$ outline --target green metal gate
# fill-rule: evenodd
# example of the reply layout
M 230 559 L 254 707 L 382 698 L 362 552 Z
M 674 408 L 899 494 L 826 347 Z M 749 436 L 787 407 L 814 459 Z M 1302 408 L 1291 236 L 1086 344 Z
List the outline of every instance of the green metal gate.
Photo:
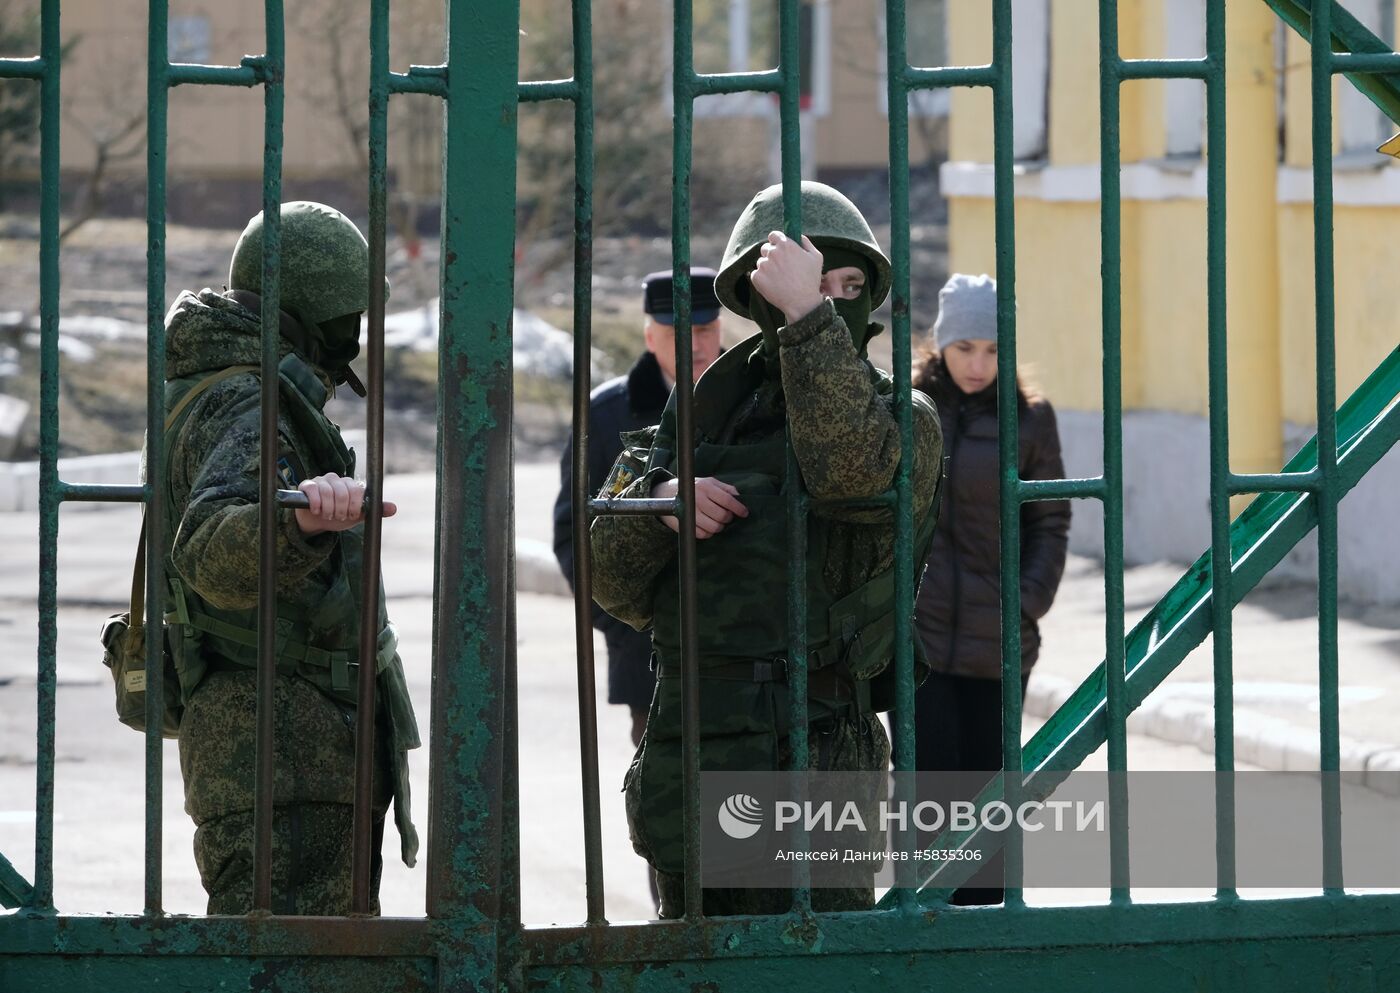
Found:
M 1400 897 L 1345 894 L 1335 776 L 1324 800 L 1325 893 L 1305 900 L 1241 902 L 1236 894 L 1232 796 L 1217 797 L 1217 897 L 1205 902 L 1154 907 L 1131 902 L 1125 793 L 1111 798 L 1113 894 L 1106 907 L 1027 909 L 1019 838 L 1008 836 L 1006 906 L 966 913 L 945 905 L 957 864 L 923 878 L 905 861 L 899 883 L 875 913 L 813 915 L 807 887 L 796 888 L 788 915 L 706 919 L 701 912 L 694 582 L 683 583 L 687 913 L 681 920 L 614 926 L 604 919 L 587 540 L 575 531 L 580 722 L 588 919 L 569 927 L 522 927 L 519 914 L 520 864 L 512 531 L 489 525 L 513 515 L 511 328 L 517 107 L 522 101 L 571 100 L 575 119 L 575 433 L 587 435 L 593 160 L 590 2 L 573 0 L 574 76 L 565 80 L 518 82 L 518 2 L 449 0 L 446 63 L 394 74 L 388 67 L 388 0 L 371 0 L 370 187 L 372 249 L 368 474 L 372 508 L 382 485 L 386 110 L 391 94 L 431 94 L 444 102 L 438 493 L 427 902 L 421 918 L 170 917 L 161 910 L 160 736 L 147 736 L 146 912 L 132 917 L 65 916 L 52 902 L 57 516 L 63 501 L 141 501 L 149 506 L 147 604 L 160 604 L 162 486 L 79 486 L 57 477 L 60 0 L 43 0 L 42 47 L 37 58 L 0 60 L 0 76 L 33 80 L 42 90 L 41 314 L 41 537 L 36 872 L 29 882 L 0 856 L 0 900 L 17 910 L 0 918 L 0 987 L 7 990 L 190 989 L 841 989 L 878 984 L 978 983 L 990 988 L 1095 989 L 1128 970 L 1142 989 L 1400 986 Z M 1339 410 L 1335 399 L 1331 198 L 1331 76 L 1345 72 L 1389 114 L 1400 120 L 1400 59 L 1333 3 L 1267 0 L 1292 27 L 1326 43 L 1312 45 L 1319 435 L 1278 474 L 1242 476 L 1229 471 L 1225 362 L 1225 0 L 1208 0 L 1206 56 L 1181 60 L 1123 60 L 1118 52 L 1116 0 L 1100 0 L 1104 471 L 1098 478 L 1027 482 L 1017 478 L 1015 392 L 1001 391 L 1004 767 L 1024 772 L 992 787 L 1041 796 L 1106 740 L 1113 771 L 1127 768 L 1125 718 L 1206 634 L 1214 634 L 1217 769 L 1232 769 L 1231 609 L 1306 532 L 1318 528 L 1322 770 L 1338 769 L 1337 502 L 1400 437 L 1400 351 L 1393 353 Z M 1207 87 L 1212 547 L 1141 623 L 1124 633 L 1120 306 L 1119 90 L 1124 80 L 1194 78 Z M 919 68 L 907 64 L 904 0 L 887 0 L 895 380 L 903 459 L 889 502 L 897 511 L 900 646 L 895 730 L 902 767 L 913 757 L 912 596 L 908 93 L 940 87 L 983 86 L 993 91 L 1001 376 L 1015 375 L 1015 261 L 1012 182 L 1012 0 L 991 0 L 994 55 L 988 66 Z M 1027 746 L 1020 745 L 1018 506 L 1025 501 L 1074 497 L 1104 503 L 1106 660 Z M 267 52 L 235 66 L 170 65 L 166 55 L 167 0 L 150 2 L 148 229 L 150 479 L 161 479 L 166 105 L 173 85 L 262 86 L 266 100 L 264 328 L 275 324 L 284 75 L 282 0 L 266 0 Z M 691 58 L 691 2 L 675 0 L 673 258 L 676 282 L 679 433 L 690 432 L 689 187 L 693 101 L 701 95 L 759 90 L 779 96 L 787 229 L 799 233 L 798 0 L 780 0 L 780 68 L 759 73 L 696 74 Z M 680 513 L 682 575 L 694 575 L 693 459 L 682 446 L 680 499 L 591 505 L 591 513 Z M 258 907 L 270 905 L 271 707 L 259 707 Z M 792 646 L 793 761 L 806 767 L 806 665 L 802 644 Z M 263 534 L 273 529 L 276 388 L 264 392 Z M 271 691 L 271 596 L 263 595 L 261 691 Z M 575 446 L 575 508 L 589 506 L 583 444 Z M 357 906 L 366 906 L 364 818 L 356 846 Z M 367 576 L 378 575 L 378 511 L 367 523 Z M 791 630 L 805 630 L 802 585 L 790 584 Z M 275 384 L 276 336 L 264 340 L 263 383 Z M 1236 494 L 1260 494 L 1232 524 L 1229 501 Z M 158 706 L 160 663 L 152 647 L 150 700 Z M 263 577 L 276 570 L 271 541 L 264 543 Z M 799 512 L 790 547 L 804 548 Z

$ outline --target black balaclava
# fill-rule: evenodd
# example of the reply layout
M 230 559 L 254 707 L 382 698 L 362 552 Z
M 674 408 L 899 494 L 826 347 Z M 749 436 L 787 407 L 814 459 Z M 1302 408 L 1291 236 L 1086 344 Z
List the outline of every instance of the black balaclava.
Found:
M 833 299 L 833 306 L 846 325 L 857 353 L 864 357 L 868 340 L 873 336 L 870 322 L 872 279 L 869 262 L 863 254 L 846 248 L 817 244 L 823 255 L 823 272 L 848 266 L 860 267 L 866 278 L 859 295 L 854 299 Z M 785 314 L 749 285 L 748 298 L 750 316 L 762 333 L 762 342 L 755 354 L 763 357 L 769 375 L 776 375 L 779 361 L 778 329 L 787 323 Z
M 866 353 L 866 345 L 871 336 L 870 323 L 873 277 L 870 264 L 865 255 L 859 252 L 843 247 L 827 247 L 821 249 L 824 257 L 823 271 L 850 266 L 859 268 L 865 274 L 865 280 L 858 296 L 851 300 L 833 298 L 834 307 L 846 325 L 857 353 L 864 357 Z
M 346 314 L 317 324 L 303 319 L 294 311 L 283 311 L 294 318 L 295 328 L 288 328 L 285 321 L 281 332 L 306 359 L 318 368 L 326 371 L 334 385 L 349 384 L 354 392 L 363 398 L 366 394 L 365 388 L 349 364 L 359 353 L 359 333 L 361 318 L 359 313 Z

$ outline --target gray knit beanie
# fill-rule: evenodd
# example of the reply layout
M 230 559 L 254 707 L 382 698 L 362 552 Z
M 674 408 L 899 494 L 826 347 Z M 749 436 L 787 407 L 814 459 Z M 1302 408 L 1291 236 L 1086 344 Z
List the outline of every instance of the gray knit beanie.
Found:
M 956 341 L 973 339 L 997 341 L 997 297 L 995 280 L 986 275 L 974 276 L 954 273 L 939 292 L 939 312 L 933 328 L 936 345 L 941 350 Z

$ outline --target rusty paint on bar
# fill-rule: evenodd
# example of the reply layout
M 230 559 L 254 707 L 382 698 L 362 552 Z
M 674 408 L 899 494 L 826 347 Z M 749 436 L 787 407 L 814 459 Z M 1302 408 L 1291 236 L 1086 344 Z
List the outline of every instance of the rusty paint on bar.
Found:
M 384 343 L 387 159 L 387 124 L 389 93 L 389 0 L 371 0 L 368 158 L 369 264 L 366 396 L 366 451 L 362 567 L 359 624 L 352 828 L 352 914 L 369 914 L 372 906 L 371 877 L 373 859 L 374 815 L 371 798 L 375 768 L 376 693 L 383 510 L 384 454 Z
M 38 599 L 39 619 L 36 685 L 35 858 L 34 885 L 27 906 L 40 911 L 53 910 L 53 847 L 57 629 L 57 550 L 60 496 L 57 465 L 59 442 L 59 335 L 60 113 L 61 40 L 59 0 L 44 0 L 41 10 L 41 54 L 45 67 L 41 88 L 40 314 L 39 565 Z
M 165 413 L 165 369 L 164 340 L 167 117 L 170 80 L 166 38 L 168 31 L 168 0 L 153 0 L 149 8 L 148 30 L 147 217 L 147 369 L 145 487 L 150 493 L 144 513 L 147 631 L 161 630 L 165 597 L 166 520 Z M 163 638 L 146 638 L 145 843 L 145 912 L 150 916 L 161 914 L 163 905 L 162 859 L 163 849 L 163 741 L 161 736 L 165 670 Z
M 265 0 L 266 54 L 256 61 L 264 84 L 263 226 L 262 231 L 261 336 L 260 404 L 258 661 L 256 675 L 256 743 L 254 776 L 253 885 L 253 911 L 272 911 L 272 852 L 274 809 L 274 689 L 276 677 L 276 597 L 278 506 L 276 501 L 277 483 L 279 391 L 281 226 L 280 222 L 283 104 L 284 41 L 281 0 Z
M 676 0 L 674 11 L 673 66 L 673 163 L 671 217 L 675 348 L 678 500 L 681 504 L 678 539 L 679 597 L 682 702 L 681 715 L 685 919 L 696 920 L 703 916 L 703 892 L 700 884 L 701 842 L 699 795 L 699 687 L 696 585 L 697 563 L 695 527 L 693 379 L 690 262 L 690 196 L 694 103 L 697 81 L 693 63 L 693 13 L 691 0 Z

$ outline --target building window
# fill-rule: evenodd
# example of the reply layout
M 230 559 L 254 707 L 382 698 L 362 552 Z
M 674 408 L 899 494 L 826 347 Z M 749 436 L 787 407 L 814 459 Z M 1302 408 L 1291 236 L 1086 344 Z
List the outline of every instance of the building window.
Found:
M 171 63 L 207 63 L 210 58 L 210 22 L 206 16 L 171 16 L 168 22 L 168 58 Z
M 1374 162 L 1375 148 L 1394 133 L 1394 126 L 1382 112 L 1344 77 L 1338 77 L 1339 94 L 1336 103 L 1341 154 L 1356 153 L 1364 155 L 1368 162 Z M 1395 5 L 1394 0 L 1346 0 L 1343 6 L 1364 25 L 1389 45 L 1393 44 L 1395 29 L 1394 19 Z
M 1197 80 L 1166 80 L 1165 88 L 1166 154 L 1170 157 L 1198 158 L 1202 155 L 1205 109 L 1204 85 Z M 1206 0 L 1173 0 L 1165 6 L 1165 57 L 1176 59 L 1201 58 L 1205 53 L 1205 44 Z
M 909 64 L 920 67 L 940 67 L 948 64 L 946 0 L 906 0 L 906 56 Z M 909 94 L 908 107 L 910 116 L 934 118 L 946 117 L 949 112 L 949 91 L 945 89 L 915 91 Z M 876 56 L 878 64 L 878 100 L 881 113 L 888 115 L 888 92 L 886 15 L 883 9 L 877 13 L 879 49 Z
M 1046 158 L 1048 127 L 1048 87 L 1050 52 L 1050 29 L 1049 0 L 1017 0 L 1013 38 L 1013 86 L 1014 150 L 1016 160 L 1037 160 Z
M 764 0 L 695 0 L 693 7 L 694 30 L 693 53 L 697 73 L 745 72 L 771 69 L 779 63 L 779 17 L 777 4 Z M 831 101 L 831 0 L 807 0 L 799 6 L 802 89 L 802 109 L 821 118 L 829 113 Z M 742 93 L 698 98 L 695 108 L 696 116 L 774 116 L 777 112 L 777 102 L 771 94 Z

